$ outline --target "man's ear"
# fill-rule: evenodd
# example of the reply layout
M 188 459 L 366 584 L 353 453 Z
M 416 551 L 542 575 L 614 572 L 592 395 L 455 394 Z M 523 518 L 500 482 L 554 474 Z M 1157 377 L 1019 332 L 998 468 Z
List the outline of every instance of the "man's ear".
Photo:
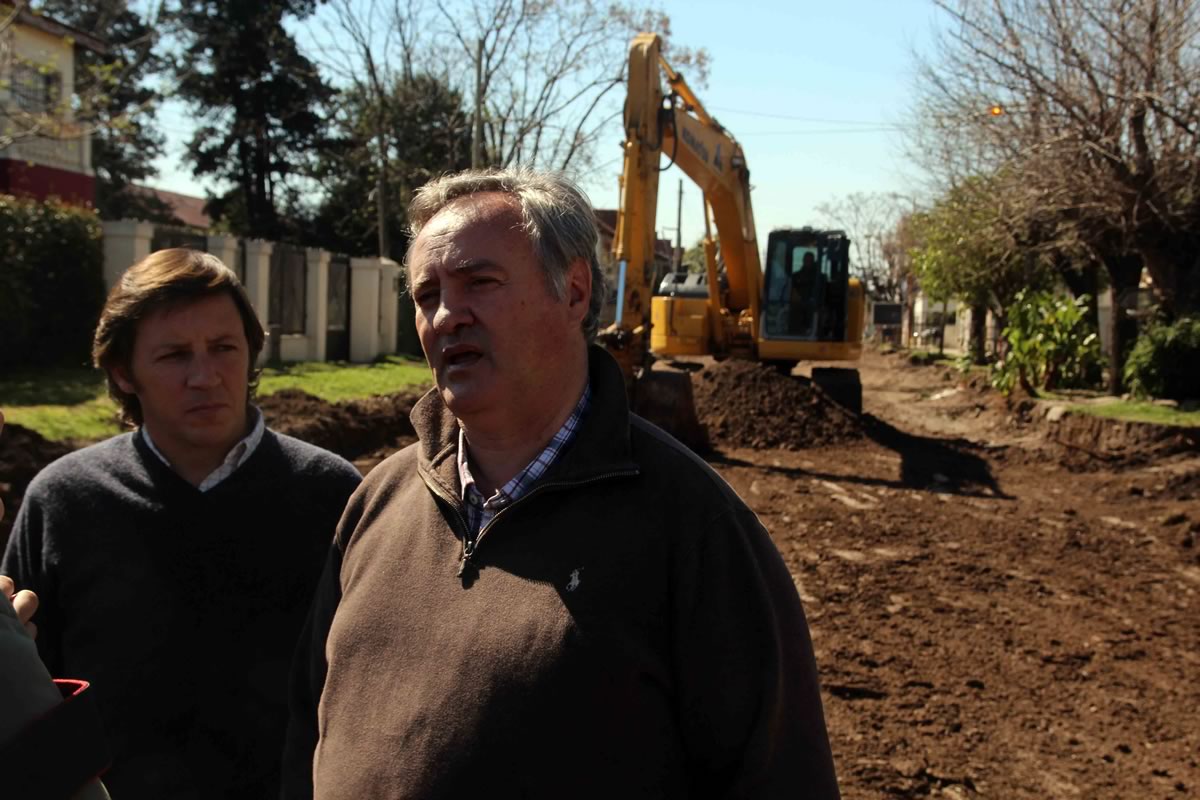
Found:
M 592 277 L 589 263 L 584 258 L 577 258 L 569 264 L 566 275 L 566 295 L 571 314 L 581 322 L 587 314 L 590 307 L 592 288 Z
M 118 387 L 119 389 L 127 394 L 136 394 L 136 386 L 129 371 L 125 367 L 115 366 L 109 369 L 109 376 Z

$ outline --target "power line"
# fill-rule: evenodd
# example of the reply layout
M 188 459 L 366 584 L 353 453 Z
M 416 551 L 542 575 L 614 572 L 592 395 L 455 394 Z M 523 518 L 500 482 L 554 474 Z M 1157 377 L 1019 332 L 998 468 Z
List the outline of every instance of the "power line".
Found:
M 818 118 L 770 113 L 718 107 L 710 107 L 711 110 L 757 117 L 821 124 L 855 125 L 879 127 L 893 124 L 878 120 L 854 120 Z
M 793 136 L 835 134 L 870 133 L 889 133 L 904 130 L 907 126 L 896 125 L 887 127 L 865 128 L 832 129 L 777 131 L 739 132 L 736 138 L 741 139 L 752 136 Z

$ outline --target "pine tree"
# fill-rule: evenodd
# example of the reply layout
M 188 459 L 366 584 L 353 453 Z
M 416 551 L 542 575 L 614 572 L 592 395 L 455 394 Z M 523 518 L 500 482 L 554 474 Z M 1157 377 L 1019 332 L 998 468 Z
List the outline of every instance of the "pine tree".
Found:
M 324 145 L 325 122 L 318 110 L 333 94 L 282 24 L 285 17 L 302 18 L 313 12 L 312 0 L 203 0 L 183 3 L 179 16 L 187 38 L 179 71 L 180 95 L 195 108 L 198 127 L 187 151 L 196 175 L 220 178 L 234 184 L 236 197 L 225 196 L 229 204 L 241 211 L 225 220 L 233 233 L 273 239 L 281 235 L 280 209 L 286 202 L 290 178 L 304 174 L 315 153 Z M 222 211 L 222 204 L 215 204 L 209 211 Z

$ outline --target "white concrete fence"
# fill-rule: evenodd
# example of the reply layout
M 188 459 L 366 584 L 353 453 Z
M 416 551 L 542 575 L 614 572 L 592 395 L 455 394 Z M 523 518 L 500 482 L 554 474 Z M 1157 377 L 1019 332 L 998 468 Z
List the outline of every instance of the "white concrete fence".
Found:
M 401 267 L 389 258 L 351 258 L 350 263 L 349 318 L 349 359 L 354 362 L 370 362 L 380 355 L 397 353 L 398 306 L 402 282 Z M 278 349 L 280 359 L 285 362 L 326 360 L 330 252 L 308 247 L 305 252 L 305 332 L 281 335 Z M 106 290 L 111 288 L 126 269 L 150 254 L 155 224 L 133 221 L 103 222 L 104 240 L 104 275 Z M 245 240 L 245 272 L 243 282 L 251 302 L 264 328 L 268 327 L 272 241 Z M 231 236 L 207 235 L 207 250 L 236 271 L 239 254 L 239 239 Z M 263 349 L 263 360 L 272 349 L 269 343 Z

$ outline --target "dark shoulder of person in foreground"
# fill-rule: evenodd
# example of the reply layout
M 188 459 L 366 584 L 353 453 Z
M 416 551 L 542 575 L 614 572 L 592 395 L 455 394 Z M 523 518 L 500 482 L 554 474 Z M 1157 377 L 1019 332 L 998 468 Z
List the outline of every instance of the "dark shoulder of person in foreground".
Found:
M 107 299 L 95 334 L 93 354 L 126 421 L 137 429 L 65 456 L 44 469 L 31 484 L 16 519 L 0 571 L 39 596 L 37 648 L 51 673 L 90 681 L 114 758 L 105 781 L 115 798 L 259 798 L 277 795 L 286 712 L 287 667 L 345 502 L 361 480 L 353 466 L 339 456 L 268 429 L 251 400 L 265 334 L 236 275 L 212 255 L 178 249 L 156 252 L 126 271 Z
M 437 384 L 410 415 L 421 440 L 377 467 L 347 505 L 297 661 L 285 767 L 285 798 L 409 797 L 836 798 L 838 794 L 810 637 L 794 582 L 760 521 L 713 470 L 665 433 L 629 412 L 622 375 L 609 354 L 591 345 L 603 295 L 594 211 L 580 191 L 560 176 L 514 170 L 463 173 L 434 181 L 419 191 L 408 214 L 415 235 L 406 260 L 417 330 Z
M 37 608 L 37 595 L 27 590 L 17 592 L 11 578 L 0 574 L 0 710 L 0 796 L 48 800 L 108 800 L 108 795 L 98 777 L 111 762 L 93 698 L 94 693 L 85 681 L 53 680 L 38 656 L 34 638 L 37 629 L 31 619 Z M 0 498 L 0 521 L 4 516 L 4 504 Z M 4 415 L 0 411 L 0 434 L 4 426 Z

